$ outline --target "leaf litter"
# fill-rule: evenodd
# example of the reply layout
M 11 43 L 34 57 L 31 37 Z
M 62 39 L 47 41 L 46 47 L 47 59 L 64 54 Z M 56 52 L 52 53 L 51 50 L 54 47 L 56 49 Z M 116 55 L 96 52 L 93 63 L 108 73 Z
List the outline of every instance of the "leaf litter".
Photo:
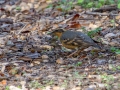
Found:
M 29 1 L 21 0 L 12 0 L 8 1 L 4 0 L 0 2 L 2 3 L 2 7 L 0 7 L 0 62 L 1 60 L 0 69 L 1 67 L 0 76 L 0 90 L 3 90 L 8 88 L 11 90 L 70 90 L 94 90 L 98 89 L 103 90 L 110 88 L 110 90 L 120 90 L 119 82 L 120 84 L 120 54 L 119 56 L 120 46 L 119 13 L 116 9 L 117 14 L 111 11 L 107 12 L 108 11 L 101 13 L 97 12 L 93 12 L 88 9 L 86 10 L 80 7 L 75 6 L 74 9 L 68 10 L 67 12 L 63 12 L 61 8 L 56 8 L 58 4 L 58 0 L 27 0 Z M 104 47 L 107 48 L 116 47 L 111 49 L 113 52 L 106 51 L 100 52 L 92 51 L 88 49 L 84 52 L 69 58 L 67 56 L 73 52 L 73 51 L 67 49 L 62 47 L 58 39 L 51 37 L 48 33 L 55 29 L 60 27 L 61 28 L 78 30 L 88 34 L 92 30 L 96 30 L 96 28 L 101 28 L 102 30 L 98 32 L 93 38 L 100 41 L 102 43 L 104 43 Z M 114 13 L 112 17 L 110 13 Z M 51 39 L 54 39 L 53 42 L 51 42 Z M 53 7 L 49 7 L 50 4 Z M 115 19 L 114 22 L 111 20 Z

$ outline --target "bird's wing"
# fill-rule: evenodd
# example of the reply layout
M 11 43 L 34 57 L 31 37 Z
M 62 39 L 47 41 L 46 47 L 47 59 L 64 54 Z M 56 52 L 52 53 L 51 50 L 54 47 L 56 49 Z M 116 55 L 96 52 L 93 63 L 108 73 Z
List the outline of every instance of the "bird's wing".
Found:
M 84 38 L 84 36 L 81 37 L 81 35 L 80 37 L 81 33 L 69 32 L 65 32 L 61 38 L 61 40 L 60 38 L 61 42 L 67 45 L 70 45 L 78 47 L 82 46 L 84 43 L 86 44 L 88 44 L 87 39 L 86 41 Z M 85 41 L 86 42 L 83 41 L 85 40 Z
M 78 46 L 79 45 L 76 41 L 76 38 L 70 39 L 69 38 L 67 39 L 62 40 L 62 42 L 68 45 Z
M 95 41 L 94 43 L 94 40 L 85 34 L 81 33 L 78 33 L 76 36 L 76 40 L 79 44 L 80 41 L 78 40 L 81 40 L 83 44 L 83 45 L 88 46 L 93 46 L 99 48 L 100 48 L 96 43 Z

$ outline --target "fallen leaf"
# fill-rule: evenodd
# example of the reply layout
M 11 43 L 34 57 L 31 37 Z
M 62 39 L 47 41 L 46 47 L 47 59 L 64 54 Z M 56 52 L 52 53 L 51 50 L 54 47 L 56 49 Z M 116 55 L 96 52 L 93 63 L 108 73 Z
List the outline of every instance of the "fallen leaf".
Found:
M 7 84 L 7 80 L 2 80 L 0 83 L 0 84 L 5 85 Z
M 64 60 L 61 58 L 60 58 L 56 60 L 56 63 L 59 64 L 64 64 Z
M 72 21 L 77 21 L 79 19 L 80 15 L 78 14 L 76 14 L 76 16 L 75 14 L 71 20 Z
M 78 29 L 82 27 L 80 23 L 78 22 L 71 22 L 71 24 L 69 24 L 67 28 L 78 28 Z

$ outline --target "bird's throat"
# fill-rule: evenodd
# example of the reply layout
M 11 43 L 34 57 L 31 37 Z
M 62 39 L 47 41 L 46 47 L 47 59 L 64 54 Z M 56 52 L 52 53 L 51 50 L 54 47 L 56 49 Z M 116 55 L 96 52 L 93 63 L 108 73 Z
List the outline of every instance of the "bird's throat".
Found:
M 57 36 L 60 38 L 62 35 L 62 33 L 56 33 L 56 37 Z

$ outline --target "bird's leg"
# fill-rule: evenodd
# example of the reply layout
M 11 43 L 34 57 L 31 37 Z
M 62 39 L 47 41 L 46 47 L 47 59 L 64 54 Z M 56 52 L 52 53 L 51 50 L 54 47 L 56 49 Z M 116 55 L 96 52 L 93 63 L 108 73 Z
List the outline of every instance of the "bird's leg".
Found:
M 76 57 L 77 56 L 85 49 L 78 49 L 66 57 L 70 57 L 77 53 Z
M 80 50 L 77 50 L 75 51 L 66 57 L 68 58 L 72 56 Z

